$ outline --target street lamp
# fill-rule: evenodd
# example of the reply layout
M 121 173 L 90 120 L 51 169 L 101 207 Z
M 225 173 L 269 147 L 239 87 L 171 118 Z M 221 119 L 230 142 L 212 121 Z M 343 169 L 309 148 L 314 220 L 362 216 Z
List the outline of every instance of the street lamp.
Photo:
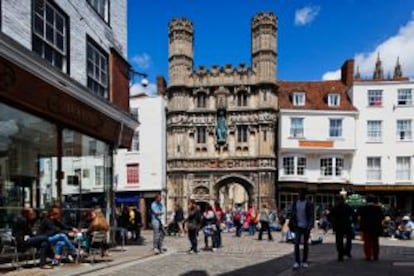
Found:
M 347 192 L 343 187 L 339 193 L 340 196 L 345 199 L 347 195 Z
M 147 87 L 149 83 L 147 79 L 147 75 L 146 73 L 138 72 L 134 70 L 131 68 L 130 72 L 129 70 L 130 78 L 131 86 L 132 86 L 135 76 L 137 76 L 141 77 L 141 84 L 143 87 Z

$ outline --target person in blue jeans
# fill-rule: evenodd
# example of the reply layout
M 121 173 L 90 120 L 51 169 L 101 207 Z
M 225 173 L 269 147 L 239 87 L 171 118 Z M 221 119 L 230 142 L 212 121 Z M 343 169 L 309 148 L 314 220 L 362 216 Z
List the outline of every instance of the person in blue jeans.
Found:
M 159 254 L 167 250 L 165 249 L 167 248 L 163 248 L 163 242 L 165 234 L 164 225 L 164 216 L 165 210 L 164 206 L 162 202 L 162 198 L 160 194 L 156 194 L 155 199 L 152 203 L 151 206 L 151 215 L 152 219 L 151 220 L 153 231 L 153 250 L 155 254 Z
M 40 225 L 37 234 L 40 235 L 46 235 L 51 246 L 54 247 L 54 257 L 52 261 L 52 265 L 58 265 L 60 261 L 63 249 L 66 246 L 69 250 L 70 257 L 73 259 L 77 256 L 78 253 L 75 246 L 70 240 L 65 232 L 67 232 L 69 235 L 78 232 L 78 230 L 74 228 L 65 225 L 60 222 L 61 214 L 60 208 L 56 207 L 52 207 L 48 212 L 47 216 L 43 220 Z

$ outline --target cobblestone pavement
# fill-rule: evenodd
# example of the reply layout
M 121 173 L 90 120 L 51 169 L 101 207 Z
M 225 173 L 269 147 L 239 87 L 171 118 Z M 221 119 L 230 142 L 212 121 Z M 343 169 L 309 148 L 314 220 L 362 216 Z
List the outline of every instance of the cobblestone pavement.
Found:
M 266 240 L 258 241 L 256 237 L 244 236 L 238 239 L 229 233 L 224 233 L 224 247 L 215 252 L 203 251 L 198 255 L 188 255 L 188 242 L 186 238 L 171 238 L 167 239 L 166 245 L 172 249 L 168 254 L 156 256 L 120 267 L 114 267 L 89 274 L 90 276 L 107 275 L 146 275 L 151 276 L 176 275 L 293 275 L 299 274 L 309 275 L 390 275 L 395 271 L 400 275 L 411 275 L 414 268 L 414 241 L 397 241 L 386 239 L 381 239 L 381 260 L 377 262 L 369 262 L 363 261 L 361 241 L 354 241 L 353 258 L 341 263 L 337 263 L 333 234 L 325 235 L 323 244 L 310 246 L 310 266 L 307 270 L 292 271 L 293 257 L 293 244 L 279 243 L 279 233 L 275 233 L 275 242 L 270 242 Z M 200 244 L 204 244 L 199 238 Z
M 47 271 L 36 268 L 10 272 L 7 276 L 47 276 L 84 275 L 94 276 L 105 275 L 140 275 L 144 276 L 204 275 L 255 275 L 259 276 L 272 275 L 371 275 L 377 276 L 397 274 L 398 276 L 411 275 L 414 268 L 414 241 L 391 240 L 386 238 L 381 239 L 381 249 L 380 262 L 367 262 L 363 260 L 361 241 L 357 240 L 353 241 L 353 258 L 341 263 L 337 263 L 333 234 L 325 234 L 323 244 L 310 246 L 309 268 L 296 271 L 292 271 L 293 257 L 293 244 L 279 243 L 280 233 L 273 233 L 275 241 L 271 242 L 266 240 L 258 241 L 257 237 L 244 236 L 238 239 L 230 233 L 223 233 L 223 247 L 214 252 L 208 251 L 202 251 L 196 255 L 188 255 L 189 243 L 187 237 L 167 237 L 165 243 L 168 248 L 167 254 L 155 255 L 151 252 L 152 238 L 151 231 L 144 231 L 146 243 L 140 246 L 129 245 L 126 251 L 112 253 L 112 261 L 104 260 L 96 264 L 85 263 L 81 264 L 69 264 Z M 199 238 L 200 248 L 204 245 L 201 234 Z

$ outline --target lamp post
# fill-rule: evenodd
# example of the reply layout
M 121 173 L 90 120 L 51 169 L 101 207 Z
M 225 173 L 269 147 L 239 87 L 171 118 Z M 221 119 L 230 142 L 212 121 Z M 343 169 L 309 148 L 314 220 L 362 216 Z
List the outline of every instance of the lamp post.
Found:
M 345 199 L 347 195 L 347 192 L 343 187 L 339 193 L 340 196 Z
M 131 85 L 130 85 L 131 87 L 134 81 L 135 76 L 137 76 L 141 77 L 141 85 L 144 87 L 148 86 L 147 74 L 146 73 L 138 72 L 134 70 L 131 68 L 130 72 L 129 70 L 130 77 L 130 81 Z

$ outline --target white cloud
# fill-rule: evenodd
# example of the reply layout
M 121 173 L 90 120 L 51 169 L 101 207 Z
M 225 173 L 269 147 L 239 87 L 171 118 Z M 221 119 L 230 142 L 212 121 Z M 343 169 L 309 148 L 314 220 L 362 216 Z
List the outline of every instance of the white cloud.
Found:
M 398 56 L 402 67 L 403 75 L 412 78 L 414 77 L 414 14 L 412 19 L 398 30 L 398 33 L 388 38 L 375 47 L 372 51 L 359 53 L 355 54 L 354 58 L 355 62 L 355 66 L 358 66 L 362 78 L 372 78 L 374 68 L 378 53 L 380 54 L 380 59 L 381 59 L 384 71 L 384 76 L 393 75 L 393 72 L 396 62 Z M 339 70 L 335 71 L 326 72 L 322 77 L 324 80 L 335 75 L 339 78 L 340 77 Z
M 323 74 L 322 79 L 323 80 L 339 80 L 341 77 L 341 70 L 338 70 L 334 71 L 329 71 Z
M 320 8 L 319 6 L 306 6 L 301 9 L 295 11 L 295 17 L 294 21 L 295 25 L 299 26 L 303 26 L 308 24 L 312 22 L 316 17 L 319 14 Z
M 130 88 L 130 94 L 131 96 L 145 93 L 146 94 L 155 95 L 157 92 L 157 88 L 156 84 L 152 83 L 150 83 L 145 87 L 143 86 L 139 83 L 134 83 Z
M 152 62 L 151 56 L 148 54 L 144 52 L 145 53 L 135 55 L 132 59 L 131 58 L 132 62 L 136 64 L 138 68 L 143 69 L 148 69 Z

